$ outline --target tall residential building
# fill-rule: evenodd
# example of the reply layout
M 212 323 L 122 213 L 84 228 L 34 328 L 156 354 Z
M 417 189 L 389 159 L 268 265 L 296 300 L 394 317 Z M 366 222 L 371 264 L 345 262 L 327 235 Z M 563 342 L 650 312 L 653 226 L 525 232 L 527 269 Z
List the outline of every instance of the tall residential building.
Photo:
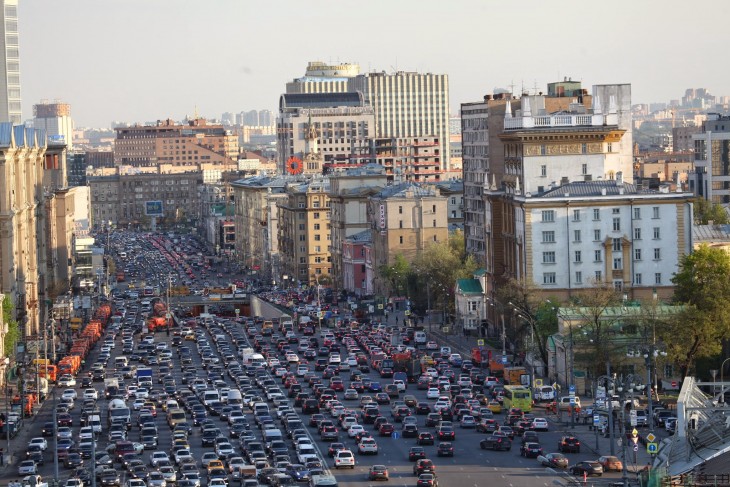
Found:
M 450 169 L 449 92 L 448 76 L 444 74 L 426 74 L 400 71 L 392 74 L 374 72 L 359 75 L 348 79 L 348 92 L 362 92 L 367 103 L 374 108 L 377 137 L 436 137 L 439 142 L 439 154 L 441 158 L 442 169 Z
M 388 178 L 385 170 L 382 166 L 372 164 L 330 174 L 330 191 L 329 195 L 331 214 L 331 244 L 333 288 L 354 291 L 355 285 L 354 274 L 346 276 L 343 261 L 347 239 L 353 236 L 371 228 L 371 223 L 368 213 L 368 198 L 387 186 Z
M 489 165 L 489 142 L 487 125 L 488 119 L 488 101 L 465 103 L 461 105 L 462 164 L 463 168 L 464 202 L 463 209 L 466 253 L 474 256 L 480 265 L 484 266 L 486 261 L 485 246 L 485 233 L 484 190 L 487 186 L 487 180 Z
M 42 102 L 33 106 L 33 111 L 34 119 L 33 124 L 35 128 L 44 130 L 46 133 L 50 142 L 65 144 L 69 152 L 73 147 L 72 143 L 74 127 L 70 112 L 70 104 L 59 102 L 50 103 Z
M 348 79 L 358 75 L 360 71 L 359 65 L 350 63 L 342 63 L 334 65 L 328 65 L 322 62 L 316 61 L 308 63 L 307 69 L 304 77 L 294 79 L 292 82 L 287 83 L 286 88 L 286 94 L 305 93 L 331 93 L 344 92 L 348 91 Z
M 157 166 L 161 164 L 169 164 L 175 166 L 190 166 L 200 164 L 213 164 L 227 166 L 234 170 L 239 151 L 238 137 L 221 125 L 208 124 L 205 119 L 194 119 L 185 124 L 180 124 L 168 119 L 149 126 L 136 125 L 129 127 L 116 127 L 116 138 L 114 146 L 114 159 L 116 165 L 143 166 Z
M 19 53 L 18 16 L 18 0 L 2 0 L 2 22 L 0 26 L 0 65 L 3 70 L 0 80 L 0 122 L 10 122 L 16 124 L 20 124 L 22 120 L 21 109 L 21 95 Z
M 311 135 L 315 135 L 316 151 L 322 156 L 322 164 L 348 163 L 352 155 L 367 148 L 368 141 L 374 134 L 375 121 L 372 108 L 365 105 L 362 93 L 309 93 L 305 94 L 285 94 L 281 96 L 277 124 L 277 141 L 278 163 L 280 174 L 289 174 L 322 172 L 322 165 L 318 171 L 303 166 L 300 171 L 286 165 L 293 156 L 304 162 L 306 154 L 313 152 Z
M 708 118 L 703 124 L 699 132 L 692 136 L 694 143 L 694 156 L 695 170 L 689 181 L 691 191 L 709 201 L 724 204 L 730 203 L 730 116 L 717 114 L 708 114 Z
M 286 188 L 287 198 L 279 201 L 279 239 L 281 259 L 281 273 L 291 276 L 292 280 L 311 285 L 331 283 L 331 236 L 329 188 L 329 180 L 325 177 L 304 182 L 289 184 Z

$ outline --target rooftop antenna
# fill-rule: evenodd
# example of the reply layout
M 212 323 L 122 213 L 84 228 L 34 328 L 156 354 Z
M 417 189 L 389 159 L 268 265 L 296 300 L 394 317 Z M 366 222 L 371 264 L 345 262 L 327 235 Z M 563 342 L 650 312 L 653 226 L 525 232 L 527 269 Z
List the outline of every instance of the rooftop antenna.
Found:
M 508 85 L 510 88 L 510 95 L 514 95 L 514 89 L 515 87 L 514 80 L 511 80 L 510 84 Z
M 539 93 L 538 90 L 538 85 L 536 79 L 534 81 L 533 90 L 533 94 L 536 95 Z

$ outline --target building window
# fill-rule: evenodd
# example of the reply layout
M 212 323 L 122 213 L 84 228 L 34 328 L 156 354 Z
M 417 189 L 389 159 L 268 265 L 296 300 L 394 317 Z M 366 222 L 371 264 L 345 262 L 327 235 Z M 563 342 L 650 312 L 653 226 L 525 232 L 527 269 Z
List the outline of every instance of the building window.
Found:
M 574 242 L 581 242 L 581 230 L 574 230 Z
M 550 273 L 544 273 L 543 276 L 543 284 L 555 284 L 556 282 L 556 273 L 552 272 L 548 272 Z
M 540 168 L 541 173 L 541 177 L 546 177 L 547 175 L 547 166 L 545 165 L 541 165 Z
M 620 257 L 614 257 L 613 260 L 613 270 L 621 270 L 623 269 L 622 264 L 622 258 Z
M 652 208 L 652 218 L 655 219 L 659 219 L 660 217 L 660 210 L 658 206 L 656 206 Z
M 641 260 L 641 249 L 639 248 L 635 248 L 634 251 L 634 260 L 639 261 Z
M 583 163 L 581 169 L 582 176 L 583 175 L 587 175 L 588 173 L 588 168 L 586 163 Z
M 576 271 L 575 274 L 575 283 L 578 284 L 582 284 L 582 272 L 580 271 Z
M 653 250 L 654 256 L 654 260 L 660 260 L 661 258 L 661 249 L 659 248 L 654 248 Z
M 641 285 L 642 283 L 642 274 L 640 273 L 635 273 L 634 278 L 634 285 Z
M 547 252 L 543 252 L 542 255 L 542 262 L 545 264 L 554 264 L 555 262 L 555 252 L 553 251 L 549 251 Z
M 620 209 L 618 208 L 613 208 L 612 211 L 613 214 L 620 214 Z
M 622 242 L 620 238 L 613 238 L 612 241 L 612 248 L 614 252 L 620 252 L 622 249 Z
M 579 222 L 580 220 L 580 210 L 573 210 L 573 221 L 575 222 Z
M 575 251 L 574 252 L 574 260 L 577 264 L 578 263 L 582 262 L 582 252 L 579 250 Z
M 399 220 L 399 228 L 401 228 L 402 230 L 403 226 L 403 220 Z
M 607 143 L 607 152 L 611 153 L 612 151 L 613 153 L 612 143 Z
M 321 241 L 321 237 L 320 234 L 315 234 L 314 236 L 314 240 L 317 241 Z
M 436 205 L 432 205 L 432 212 L 435 213 L 436 211 Z
M 594 253 L 594 261 L 597 262 L 601 262 L 602 260 L 602 251 L 600 250 L 595 250 Z
M 593 220 L 596 221 L 600 221 L 600 209 L 593 209 Z
M 403 236 L 399 236 L 399 243 L 402 244 L 404 243 L 404 239 Z
M 634 208 L 633 213 L 633 218 L 636 220 L 640 220 L 641 218 L 641 208 Z
M 541 145 L 540 147 L 541 155 L 547 155 L 547 152 L 546 145 Z
M 621 291 L 623 287 L 623 282 L 620 280 L 614 280 L 613 284 L 614 286 L 614 290 L 617 291 Z
M 555 211 L 553 210 L 543 210 L 542 213 L 542 222 L 554 222 L 555 220 Z
M 601 231 L 600 229 L 596 229 L 595 231 L 594 229 L 594 241 L 601 241 Z
M 435 218 L 433 221 L 433 227 L 436 227 L 437 225 L 437 221 Z
M 662 282 L 661 273 L 655 273 L 655 284 L 660 285 Z
M 613 231 L 620 231 L 621 229 L 621 227 L 620 218 L 613 218 Z
M 403 212 L 403 207 L 401 206 L 399 206 L 398 209 L 399 214 L 402 214 Z
M 587 143 L 582 143 L 581 146 L 581 153 L 583 154 L 587 154 Z
M 542 234 L 542 242 L 545 243 L 554 243 L 555 241 L 555 232 L 553 231 L 543 231 Z
M 599 283 L 603 281 L 602 276 L 602 271 L 595 271 L 594 277 L 596 282 L 600 282 Z
M 320 225 L 321 224 L 318 223 L 314 224 L 314 230 L 320 230 Z
M 641 240 L 641 228 L 634 228 L 634 240 Z
M 653 230 L 653 239 L 656 240 L 660 239 L 660 227 L 654 227 Z

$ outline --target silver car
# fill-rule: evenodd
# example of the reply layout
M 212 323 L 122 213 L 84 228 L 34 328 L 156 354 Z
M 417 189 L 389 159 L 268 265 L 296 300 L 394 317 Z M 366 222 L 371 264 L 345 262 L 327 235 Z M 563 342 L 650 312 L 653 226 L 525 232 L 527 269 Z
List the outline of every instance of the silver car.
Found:
M 149 475 L 147 482 L 147 487 L 167 487 L 167 482 L 162 473 L 157 471 L 152 471 Z

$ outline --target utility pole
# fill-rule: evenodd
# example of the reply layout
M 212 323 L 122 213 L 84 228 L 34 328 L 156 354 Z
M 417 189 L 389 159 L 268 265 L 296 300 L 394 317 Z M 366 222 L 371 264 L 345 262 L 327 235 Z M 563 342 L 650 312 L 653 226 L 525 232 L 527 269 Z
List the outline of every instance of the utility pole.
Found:
M 56 391 L 55 386 L 52 391 L 53 411 L 54 448 L 54 452 L 58 451 L 57 421 L 56 398 Z M 57 484 L 59 479 L 59 468 L 58 455 L 54 453 L 54 484 L 58 485 Z M 92 457 L 92 464 L 93 466 L 96 460 Z

